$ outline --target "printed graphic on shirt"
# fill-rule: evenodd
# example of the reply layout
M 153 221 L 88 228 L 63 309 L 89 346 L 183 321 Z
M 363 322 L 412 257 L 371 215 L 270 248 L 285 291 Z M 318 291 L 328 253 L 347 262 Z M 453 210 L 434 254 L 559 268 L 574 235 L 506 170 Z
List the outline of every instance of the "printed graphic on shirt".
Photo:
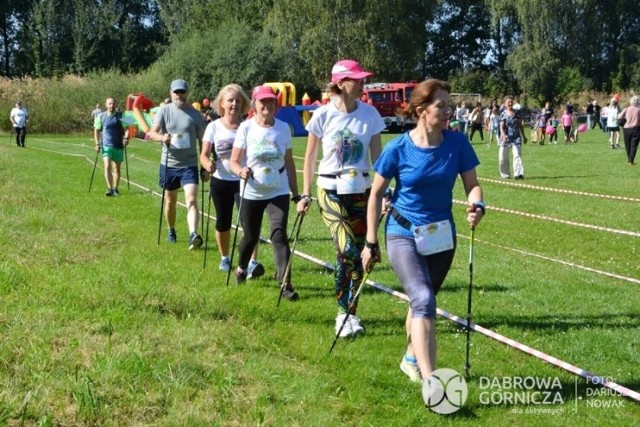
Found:
M 363 145 L 358 136 L 354 134 L 348 129 L 343 130 L 335 133 L 332 138 L 334 145 L 332 151 L 336 153 L 341 162 L 341 166 L 352 165 L 358 163 L 363 157 L 364 150 L 363 149 Z
M 265 187 L 280 187 L 280 171 L 272 167 L 272 163 L 276 162 L 282 158 L 282 154 L 279 149 L 275 141 L 264 139 L 257 143 L 254 151 L 254 155 L 257 160 L 257 164 L 253 168 L 253 176 L 256 184 Z
M 216 153 L 220 159 L 230 159 L 232 148 L 233 148 L 234 138 L 228 139 L 222 139 L 215 142 L 215 149 Z

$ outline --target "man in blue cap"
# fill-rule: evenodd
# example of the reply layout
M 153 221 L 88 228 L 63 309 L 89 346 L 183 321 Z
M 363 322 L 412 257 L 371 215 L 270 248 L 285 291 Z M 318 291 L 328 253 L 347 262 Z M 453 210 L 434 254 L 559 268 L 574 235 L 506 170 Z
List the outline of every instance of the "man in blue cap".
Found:
M 167 241 L 174 244 L 177 239 L 175 227 L 178 190 L 184 187 L 185 201 L 187 208 L 187 221 L 190 233 L 189 242 L 189 250 L 197 249 L 203 244 L 203 238 L 197 233 L 199 216 L 197 198 L 199 181 L 198 160 L 205 128 L 205 124 L 200 113 L 187 102 L 188 86 L 187 82 L 181 79 L 172 80 L 170 88 L 171 103 L 161 106 L 155 117 L 154 123 L 149 133 L 151 140 L 162 142 L 162 149 L 159 184 L 165 191 L 165 199 L 164 212 L 169 229 Z

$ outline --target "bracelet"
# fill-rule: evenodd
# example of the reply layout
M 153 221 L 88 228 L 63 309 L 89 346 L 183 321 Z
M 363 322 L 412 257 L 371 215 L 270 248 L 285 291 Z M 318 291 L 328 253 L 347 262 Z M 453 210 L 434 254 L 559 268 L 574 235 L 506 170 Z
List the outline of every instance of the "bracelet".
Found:
M 476 201 L 478 202 L 474 202 L 473 204 L 475 207 L 475 209 L 480 209 L 484 217 L 485 213 L 485 206 L 484 202 L 480 201 Z
M 373 243 L 368 241 L 369 240 L 365 240 L 365 247 L 369 249 L 372 252 L 378 251 L 379 250 L 379 246 L 378 242 Z
M 302 200 L 303 200 L 308 204 L 312 201 L 311 196 L 307 195 L 296 195 L 298 196 L 294 196 L 290 199 L 296 204 Z

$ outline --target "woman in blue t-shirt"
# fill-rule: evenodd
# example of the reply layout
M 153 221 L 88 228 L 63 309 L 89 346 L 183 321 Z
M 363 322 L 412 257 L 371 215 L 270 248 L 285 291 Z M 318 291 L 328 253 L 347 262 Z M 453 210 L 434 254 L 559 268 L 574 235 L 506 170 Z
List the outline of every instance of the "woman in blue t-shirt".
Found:
M 416 128 L 389 142 L 374 165 L 375 174 L 368 203 L 366 245 L 362 253 L 363 266 L 369 271 L 380 258 L 377 231 L 382 199 L 390 181 L 394 178 L 396 186 L 391 200 L 393 205 L 385 227 L 386 247 L 391 264 L 411 302 L 406 324 L 409 345 L 399 367 L 413 381 L 420 381 L 429 377 L 436 368 L 436 344 L 435 335 L 436 295 L 452 265 L 456 244 L 456 235 L 452 212 L 452 193 L 457 177 L 461 177 L 468 200 L 467 219 L 471 227 L 475 227 L 484 215 L 483 193 L 478 182 L 475 168 L 480 162 L 464 133 L 448 131 L 450 85 L 443 81 L 432 79 L 420 83 L 415 89 L 407 106 L 402 111 L 403 115 L 416 119 Z

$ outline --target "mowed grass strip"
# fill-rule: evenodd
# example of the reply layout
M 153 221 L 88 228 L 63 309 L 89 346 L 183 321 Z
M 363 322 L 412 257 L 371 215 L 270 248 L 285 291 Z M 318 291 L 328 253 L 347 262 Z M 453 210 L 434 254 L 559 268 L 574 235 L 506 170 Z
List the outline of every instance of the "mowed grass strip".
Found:
M 275 266 L 270 246 L 261 244 L 261 257 L 268 275 L 244 287 L 224 286 L 226 275 L 217 270 L 218 256 L 211 223 L 210 249 L 207 270 L 202 270 L 202 251 L 188 252 L 184 210 L 178 212 L 178 244 L 166 245 L 164 223 L 160 246 L 156 245 L 160 199 L 133 185 L 129 193 L 123 181 L 119 198 L 105 198 L 102 168 L 98 166 L 91 194 L 88 190 L 94 155 L 87 137 L 30 136 L 27 149 L 0 144 L 0 225 L 0 292 L 4 309 L 0 314 L 0 382 L 0 423 L 55 425 L 413 425 L 436 424 L 523 425 L 632 425 L 640 414 L 637 403 L 623 398 L 624 407 L 588 407 L 592 386 L 570 374 L 478 334 L 472 334 L 470 394 L 464 408 L 450 416 L 441 416 L 424 409 L 419 386 L 409 383 L 398 367 L 406 340 L 403 327 L 407 304 L 379 291 L 365 290 L 359 312 L 368 333 L 360 340 L 340 341 L 330 357 L 335 311 L 331 272 L 296 257 L 292 276 L 303 300 L 293 305 L 286 301 L 276 310 L 278 287 L 271 278 Z M 637 285 L 515 252 L 510 247 L 634 278 L 640 277 L 637 260 L 638 239 L 490 211 L 477 233 L 474 266 L 474 322 L 639 391 L 637 370 L 639 331 L 638 326 Z M 636 197 L 638 170 L 623 164 L 620 150 L 609 150 L 591 131 L 578 145 L 525 147 L 526 183 Z M 636 204 L 585 198 L 514 187 L 484 183 L 487 204 L 620 229 L 640 230 Z M 559 378 L 564 403 L 553 405 L 556 414 L 517 413 L 536 406 L 487 403 L 480 378 L 519 377 Z M 454 205 L 459 237 L 455 263 L 438 299 L 440 308 L 465 316 L 468 279 L 468 232 L 464 224 L 464 207 Z M 131 180 L 157 192 L 158 145 L 135 140 L 128 151 Z M 463 371 L 466 331 L 446 320 L 438 319 L 439 366 Z M 298 249 L 332 263 L 335 255 L 315 205 L 304 224 Z M 474 145 L 481 159 L 480 177 L 497 177 L 497 149 Z M 369 277 L 401 290 L 386 260 Z M 295 155 L 304 156 L 304 139 L 295 139 Z M 618 401 L 620 397 L 601 397 L 606 401 Z M 457 185 L 455 198 L 464 199 Z

